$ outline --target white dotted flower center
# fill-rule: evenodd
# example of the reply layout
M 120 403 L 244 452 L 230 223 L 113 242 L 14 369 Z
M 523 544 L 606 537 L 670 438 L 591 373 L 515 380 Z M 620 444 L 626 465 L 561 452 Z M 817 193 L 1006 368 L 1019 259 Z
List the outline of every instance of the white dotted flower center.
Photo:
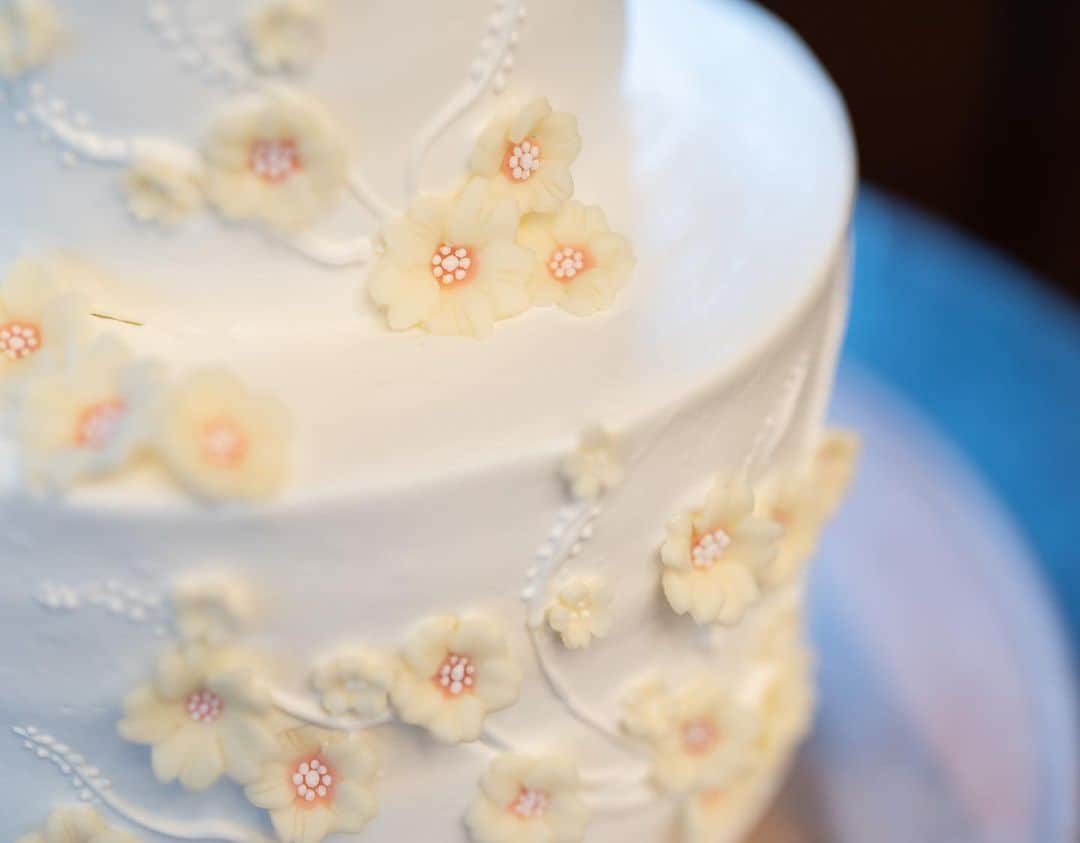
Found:
M 548 266 L 550 273 L 557 281 L 569 281 L 585 270 L 585 256 L 582 250 L 571 247 L 562 247 L 555 250 L 549 259 Z
M 229 419 L 220 419 L 206 425 L 203 432 L 202 443 L 203 455 L 208 462 L 219 467 L 230 468 L 235 466 L 243 460 L 247 449 L 247 440 L 242 430 Z
M 39 349 L 41 344 L 41 334 L 37 325 L 21 322 L 10 322 L 0 326 L 0 354 L 4 355 L 11 360 L 19 360 L 26 357 Z
M 715 747 L 719 740 L 719 732 L 714 722 L 708 718 L 701 719 L 685 723 L 682 728 L 682 739 L 684 748 L 690 755 L 700 755 L 708 753 Z
M 305 760 L 298 765 L 291 779 L 296 795 L 307 802 L 312 802 L 326 797 L 333 783 L 333 778 L 326 764 L 320 758 L 314 758 L 309 761 Z
M 249 165 L 251 169 L 259 178 L 271 183 L 278 183 L 285 180 L 295 172 L 302 169 L 302 162 L 297 144 L 292 139 L 271 139 L 267 140 L 257 140 L 251 145 Z
M 126 411 L 126 405 L 122 401 L 114 399 L 96 404 L 86 409 L 80 416 L 76 425 L 75 440 L 79 445 L 95 449 L 101 449 L 113 438 Z
M 691 552 L 691 562 L 694 567 L 700 569 L 709 569 L 718 562 L 727 548 L 731 543 L 731 537 L 722 529 L 718 528 L 702 536 L 695 542 Z
M 211 723 L 215 721 L 221 716 L 224 706 L 222 699 L 217 694 L 204 689 L 191 694 L 187 699 L 186 708 L 189 719 L 197 723 Z
M 526 181 L 541 168 L 541 151 L 539 145 L 527 139 L 509 148 L 507 160 L 507 169 L 514 180 Z
M 524 819 L 533 819 L 545 816 L 550 806 L 551 798 L 546 792 L 526 788 L 522 788 L 518 795 L 508 808 L 511 812 Z
M 434 253 L 431 260 L 433 276 L 441 283 L 448 286 L 458 282 L 465 281 L 469 275 L 473 262 L 471 251 L 467 248 L 443 243 Z
M 436 675 L 436 682 L 448 695 L 457 696 L 472 690 L 475 684 L 476 667 L 468 656 L 462 656 L 450 653 L 440 667 Z

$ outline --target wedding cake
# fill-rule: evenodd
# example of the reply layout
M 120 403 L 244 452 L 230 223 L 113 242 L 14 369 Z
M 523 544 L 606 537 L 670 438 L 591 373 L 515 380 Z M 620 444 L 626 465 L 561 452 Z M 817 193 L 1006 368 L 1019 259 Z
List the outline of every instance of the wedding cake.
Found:
M 0 563 L 2 839 L 30 843 L 429 841 L 492 843 L 742 840 L 774 795 L 813 716 L 813 661 L 801 623 L 808 561 L 853 472 L 857 439 L 824 423 L 847 306 L 855 152 L 842 103 L 806 48 L 767 12 L 735 0 L 250 0 L 0 0 L 0 158 L 6 162 L 0 244 Z

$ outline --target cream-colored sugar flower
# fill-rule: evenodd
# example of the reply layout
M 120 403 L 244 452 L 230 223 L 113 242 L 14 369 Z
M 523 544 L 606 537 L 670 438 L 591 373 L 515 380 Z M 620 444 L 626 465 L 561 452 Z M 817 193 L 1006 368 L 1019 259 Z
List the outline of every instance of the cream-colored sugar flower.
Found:
M 0 9 L 0 78 L 13 79 L 48 62 L 55 53 L 62 39 L 62 31 L 59 15 L 52 0 L 11 0 L 5 9 Z
M 196 155 L 186 148 L 164 143 L 152 143 L 142 142 L 138 147 L 133 161 L 121 178 L 121 185 L 130 211 L 135 218 L 141 221 L 158 223 L 169 226 L 178 224 L 200 210 L 203 204 L 203 179 L 202 164 Z
M 826 515 L 831 515 L 842 500 L 850 485 L 856 468 L 861 447 L 860 437 L 855 432 L 841 429 L 833 429 L 826 432 L 814 457 L 813 472 L 821 497 Z
M 670 715 L 671 699 L 666 683 L 656 676 L 650 676 L 633 684 L 623 695 L 622 704 L 621 725 L 628 734 L 638 738 L 653 740 L 663 735 L 670 725 Z
M 47 357 L 48 362 L 23 381 L 15 394 L 15 432 L 29 485 L 52 492 L 63 491 L 81 479 L 106 475 L 120 469 L 147 443 L 152 426 L 152 414 L 160 391 L 161 377 L 157 365 L 135 359 L 129 348 L 116 338 L 106 336 L 99 339 L 81 355 Z
M 20 837 L 15 843 L 138 843 L 137 838 L 128 832 L 110 828 L 94 809 L 87 805 L 54 809 L 48 817 L 43 830 Z
M 255 499 L 273 496 L 283 488 L 287 474 L 287 454 L 291 426 L 287 410 L 276 398 L 250 392 L 233 376 L 226 371 L 212 369 L 195 372 L 168 391 L 161 405 L 155 438 L 158 453 L 179 481 L 195 493 L 210 499 L 240 498 Z
M 680 515 L 671 521 L 660 554 L 663 571 L 663 590 L 673 610 L 680 614 L 690 614 L 697 623 L 735 623 L 742 618 L 746 610 L 759 599 L 759 590 L 755 577 L 773 562 L 783 529 L 779 524 L 754 515 L 754 494 L 744 482 L 735 481 L 727 483 L 716 482 L 707 495 L 704 508 Z
M 562 466 L 562 473 L 574 498 L 583 500 L 594 501 L 621 483 L 625 475 L 619 443 L 614 435 L 600 427 L 594 427 L 586 430 L 582 435 L 578 448 L 565 459 Z
M 615 594 L 605 579 L 597 575 L 574 577 L 560 588 L 547 612 L 548 624 L 555 632 L 559 633 L 565 646 L 571 649 L 585 648 L 596 638 L 607 636 L 613 621 L 611 606 Z
M 513 199 L 522 213 L 536 212 L 552 213 L 572 196 L 574 188 L 571 166 L 580 152 L 581 142 L 576 118 L 571 114 L 554 112 L 546 98 L 536 98 L 515 113 L 505 115 L 493 121 L 480 136 L 470 159 L 470 168 L 474 174 L 489 179 L 499 195 Z
M 389 692 L 393 684 L 397 667 L 394 659 L 386 653 L 367 646 L 353 646 L 325 658 L 317 664 L 310 678 L 311 685 L 318 694 L 323 709 L 332 716 L 352 715 L 361 718 L 374 719 L 386 715 L 389 710 Z
M 322 106 L 298 93 L 278 89 L 268 94 L 249 97 L 226 107 L 220 114 L 204 147 L 207 199 L 227 218 L 261 221 L 274 228 L 293 232 L 309 225 L 333 207 L 341 195 L 347 180 L 347 155 L 340 129 Z
M 580 781 L 577 769 L 572 760 L 561 756 L 534 758 L 521 755 L 503 755 L 493 761 L 481 779 L 480 791 L 467 811 L 466 822 L 474 843 L 572 843 L 583 840 L 590 814 L 580 795 Z
M 64 272 L 62 262 L 47 260 L 33 260 L 24 258 L 15 262 L 0 286 L 0 381 L 26 375 L 38 368 L 46 358 L 65 357 L 84 344 L 89 328 L 89 304 Z
M 407 641 L 401 653 L 401 665 L 391 693 L 392 702 L 402 720 L 408 723 L 425 727 L 435 736 L 445 742 L 473 741 L 480 737 L 487 715 L 516 703 L 519 697 L 522 678 L 521 669 L 511 656 L 505 634 L 499 624 L 483 616 L 467 615 L 461 617 L 441 616 L 428 619 L 417 627 Z
M 689 792 L 721 786 L 732 780 L 752 763 L 754 747 L 759 731 L 758 722 L 750 708 L 733 698 L 729 691 L 711 678 L 701 677 L 672 695 L 664 704 L 666 725 L 652 740 L 654 777 L 658 785 L 671 792 Z
M 684 843 L 709 843 L 728 838 L 739 822 L 744 822 L 749 810 L 762 787 L 761 777 L 757 775 L 739 776 L 722 787 L 709 789 L 690 795 L 684 800 L 682 814 Z
M 187 642 L 215 646 L 220 645 L 237 636 L 249 626 L 257 610 L 257 600 L 248 580 L 229 570 L 209 570 L 185 574 L 174 584 L 171 597 L 174 620 L 181 637 Z
M 262 69 L 268 71 L 292 70 L 302 68 L 314 58 L 322 44 L 325 9 L 325 0 L 263 0 L 252 7 L 246 18 L 244 35 L 255 63 Z
M 816 551 L 826 515 L 823 498 L 812 477 L 803 472 L 784 477 L 778 477 L 763 485 L 756 503 L 757 515 L 782 526 L 784 530 L 775 559 L 760 572 L 759 580 L 764 587 L 778 588 L 795 581 L 803 572 L 806 564 Z
M 531 215 L 524 220 L 519 233 L 519 242 L 533 253 L 534 261 L 530 281 L 530 295 L 534 304 L 543 305 L 555 304 L 576 316 L 589 316 L 610 308 L 619 292 L 633 273 L 635 262 L 629 240 L 611 231 L 602 209 L 568 200 L 553 216 Z
M 361 832 L 377 814 L 378 802 L 374 787 L 379 774 L 378 760 L 370 739 L 362 733 L 332 733 L 309 727 L 305 727 L 281 734 L 276 757 L 264 765 L 258 777 L 244 788 L 247 797 L 255 805 L 269 811 L 273 826 L 282 843 L 318 843 L 329 835 L 338 833 L 353 834 Z
M 794 747 L 809 731 L 814 709 L 814 699 L 811 655 L 801 647 L 772 662 L 767 669 L 767 675 L 756 696 L 757 716 L 760 727 L 755 744 L 758 762 L 762 764 L 774 764 Z
M 170 648 L 161 656 L 153 682 L 135 689 L 124 701 L 125 716 L 118 724 L 118 733 L 126 740 L 152 746 L 152 768 L 157 779 L 164 784 L 178 779 L 185 789 L 199 791 L 212 786 L 223 774 L 243 784 L 254 779 L 266 761 L 278 751 L 268 695 L 255 678 L 251 659 L 238 651 L 215 651 L 191 646 Z
M 494 198 L 488 184 L 474 179 L 457 198 L 422 197 L 399 220 L 388 227 L 384 234 L 384 248 L 369 279 L 367 291 L 374 303 L 383 310 L 390 329 L 398 331 L 420 326 L 435 334 L 489 335 L 495 321 L 521 313 L 528 305 L 527 281 L 533 260 L 530 251 L 515 243 L 519 215 L 510 201 Z

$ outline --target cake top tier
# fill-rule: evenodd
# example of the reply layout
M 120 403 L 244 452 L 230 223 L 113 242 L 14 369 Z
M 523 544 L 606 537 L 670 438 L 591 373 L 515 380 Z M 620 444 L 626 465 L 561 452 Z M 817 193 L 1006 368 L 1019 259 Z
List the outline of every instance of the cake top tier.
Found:
M 854 149 L 844 109 L 832 86 L 802 44 L 771 17 L 745 2 L 556 0 L 533 3 L 523 20 L 518 2 L 267 0 L 252 9 L 285 9 L 292 24 L 243 17 L 231 3 L 102 0 L 91 10 L 77 0 L 54 0 L 66 33 L 50 54 L 47 28 L 19 42 L 23 73 L 6 89 L 17 126 L 0 132 L 0 157 L 17 162 L 4 202 L 19 212 L 0 232 L 0 258 L 64 248 L 97 265 L 112 282 L 97 311 L 143 323 L 115 328 L 140 354 L 160 357 L 180 376 L 201 366 L 226 365 L 255 389 L 278 394 L 293 416 L 292 488 L 314 493 L 444 476 L 447 472 L 568 447 L 587 424 L 633 425 L 736 373 L 781 343 L 799 343 L 800 316 L 819 303 L 843 251 L 855 182 Z M 407 207 L 415 228 L 444 212 L 414 198 L 413 186 L 437 192 L 462 186 L 483 133 L 511 102 L 539 114 L 545 97 L 555 110 L 555 148 L 582 147 L 573 164 L 574 196 L 605 207 L 611 228 L 632 244 L 637 270 L 610 307 L 588 317 L 539 306 L 500 324 L 485 342 L 387 329 L 416 303 L 395 298 L 397 276 L 377 276 L 386 255 L 409 250 L 411 235 L 392 226 Z M 340 125 L 346 176 L 334 206 L 319 214 L 321 173 L 341 171 L 336 155 L 297 158 L 298 145 L 247 143 L 240 155 L 212 141 L 241 135 L 252 124 L 294 128 L 319 149 L 325 124 Z M 217 195 L 205 182 L 185 183 L 185 159 L 234 161 L 268 193 L 299 172 L 308 188 L 267 210 L 242 189 Z M 123 175 L 143 157 L 181 174 L 160 191 Z M 304 118 L 250 117 L 251 96 L 300 102 Z M 423 255 L 428 267 L 455 274 L 471 256 L 438 242 Z M 136 220 L 124 210 L 125 198 L 144 216 L 182 216 L 186 199 L 203 210 L 173 226 Z M 284 75 L 260 69 L 262 60 L 305 58 L 301 69 Z M 579 258 L 573 251 L 543 266 L 575 272 Z M 523 146 L 517 164 L 495 162 L 528 175 L 532 152 Z M 485 226 L 500 227 L 501 214 L 478 200 Z M 29 8 L 45 0 L 14 0 L 6 8 Z M 604 228 L 593 215 L 580 225 Z M 232 388 L 217 384 L 215 402 Z M 543 137 L 545 167 L 552 139 Z

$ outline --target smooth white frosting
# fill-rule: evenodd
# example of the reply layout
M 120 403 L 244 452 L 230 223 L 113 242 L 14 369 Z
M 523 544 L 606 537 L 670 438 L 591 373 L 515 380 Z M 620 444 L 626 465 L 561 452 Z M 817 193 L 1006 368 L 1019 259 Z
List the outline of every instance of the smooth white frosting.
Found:
M 110 582 L 160 595 L 175 577 L 198 566 L 225 565 L 251 576 L 268 602 L 257 644 L 281 664 L 283 686 L 298 691 L 313 659 L 344 639 L 394 645 L 412 623 L 434 613 L 480 608 L 504 618 L 527 671 L 521 703 L 496 717 L 500 729 L 528 749 L 571 748 L 589 768 L 627 760 L 567 715 L 530 660 L 520 596 L 534 557 L 564 501 L 557 466 L 589 423 L 619 430 L 636 461 L 574 568 L 601 570 L 617 583 L 616 624 L 609 637 L 582 654 L 558 654 L 560 673 L 581 703 L 613 721 L 620 689 L 653 666 L 677 678 L 705 666 L 728 678 L 773 616 L 801 602 L 800 588 L 777 592 L 707 648 L 700 630 L 659 603 L 655 551 L 669 516 L 698 497 L 716 470 L 737 468 L 765 442 L 767 468 L 794 462 L 813 446 L 822 424 L 847 302 L 847 233 L 855 176 L 853 145 L 843 108 L 827 79 L 800 43 L 765 13 L 739 2 L 629 3 L 611 1 L 532 3 L 505 96 L 541 94 L 579 117 L 586 148 L 576 167 L 578 197 L 602 205 L 635 245 L 639 270 L 610 313 L 586 320 L 542 310 L 500 324 L 489 341 L 388 334 L 372 311 L 354 312 L 361 270 L 328 270 L 255 232 L 207 217 L 178 232 L 157 232 L 129 221 L 115 192 L 116 170 L 86 162 L 67 170 L 31 130 L 0 132 L 0 157 L 21 161 L 6 207 L 20 209 L 14 225 L 0 227 L 0 258 L 43 247 L 69 247 L 131 285 L 115 306 L 148 322 L 124 335 L 179 370 L 221 362 L 282 396 L 296 415 L 297 460 L 292 489 L 281 503 L 258 509 L 203 510 L 147 478 L 82 490 L 65 503 L 12 497 L 0 505 L 0 624 L 10 655 L 0 660 L 0 726 L 33 724 L 80 750 L 111 779 L 115 790 L 156 816 L 261 821 L 235 787 L 196 796 L 154 783 L 144 749 L 122 744 L 113 733 L 121 697 L 148 675 L 162 643 L 153 626 L 93 608 L 46 614 L 34 597 L 46 583 L 83 587 Z M 373 181 L 391 196 L 411 131 L 465 76 L 490 10 L 489 3 L 331 3 L 330 44 L 309 82 L 349 124 Z M 103 126 L 196 138 L 224 89 L 186 72 L 147 30 L 142 3 L 113 1 L 117 11 L 68 7 L 72 41 L 42 81 Z M 489 756 L 479 747 L 438 747 L 418 732 L 380 729 L 386 763 L 379 816 L 360 840 L 465 840 L 461 817 Z M 70 792 L 55 769 L 39 763 L 13 738 L 0 744 L 0 763 L 15 774 L 15 796 L 0 823 L 5 838 L 29 829 Z M 677 807 L 663 801 L 597 818 L 588 840 L 672 839 Z M 434 188 L 455 180 L 475 133 L 499 102 L 489 96 L 467 115 L 432 152 L 423 180 Z M 748 801 L 730 835 L 754 820 L 761 799 Z M 123 64 L 102 60 L 103 45 L 125 53 Z

